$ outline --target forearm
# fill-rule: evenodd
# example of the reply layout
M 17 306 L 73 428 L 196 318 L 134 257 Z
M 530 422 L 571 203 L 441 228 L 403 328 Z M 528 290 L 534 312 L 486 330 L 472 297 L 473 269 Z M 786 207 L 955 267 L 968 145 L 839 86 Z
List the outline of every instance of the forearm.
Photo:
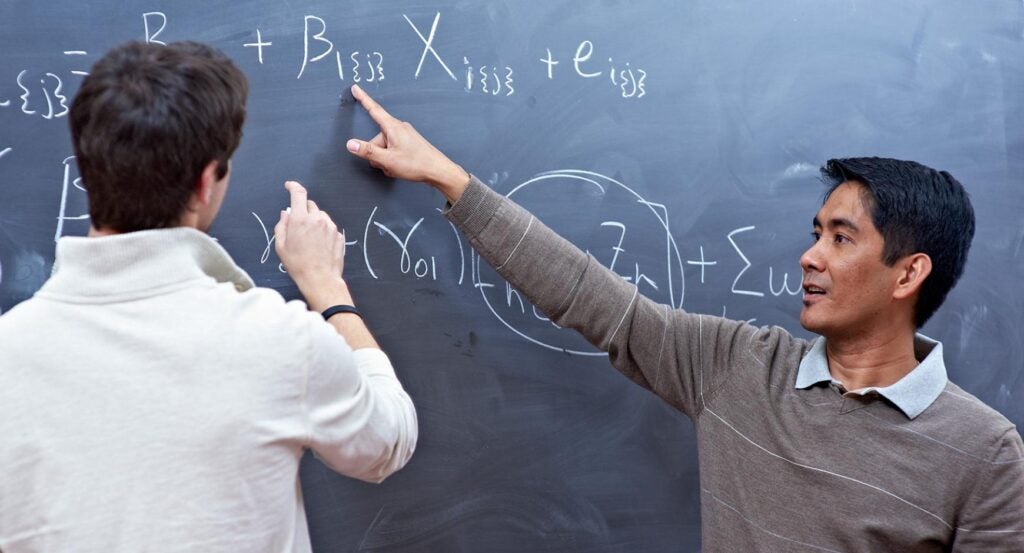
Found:
M 630 304 L 635 301 L 636 289 L 613 272 L 602 266 L 581 250 L 558 235 L 520 206 L 496 193 L 474 178 L 456 203 L 445 214 L 469 239 L 474 248 L 511 284 L 557 324 L 578 330 L 592 343 L 603 349 L 607 349 Z

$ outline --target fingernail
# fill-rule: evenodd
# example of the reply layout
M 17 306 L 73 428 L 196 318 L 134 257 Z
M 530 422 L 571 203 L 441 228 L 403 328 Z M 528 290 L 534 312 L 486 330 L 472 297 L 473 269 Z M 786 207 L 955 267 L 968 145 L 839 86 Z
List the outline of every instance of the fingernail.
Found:
M 286 208 L 285 212 L 290 214 L 291 209 L 290 206 Z
M 352 153 L 358 153 L 360 145 L 358 140 L 349 140 L 346 145 L 347 149 Z
M 352 86 L 352 91 L 355 92 L 361 92 L 361 88 L 358 85 L 354 84 Z

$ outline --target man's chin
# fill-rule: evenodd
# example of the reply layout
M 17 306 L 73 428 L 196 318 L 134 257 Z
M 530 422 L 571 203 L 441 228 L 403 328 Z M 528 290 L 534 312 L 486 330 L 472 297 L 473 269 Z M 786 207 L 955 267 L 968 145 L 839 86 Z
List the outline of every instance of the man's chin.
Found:
M 807 309 L 806 307 L 801 311 L 800 318 L 800 323 L 803 328 L 808 331 L 819 335 L 823 334 L 824 326 L 820 321 L 818 321 L 807 313 Z

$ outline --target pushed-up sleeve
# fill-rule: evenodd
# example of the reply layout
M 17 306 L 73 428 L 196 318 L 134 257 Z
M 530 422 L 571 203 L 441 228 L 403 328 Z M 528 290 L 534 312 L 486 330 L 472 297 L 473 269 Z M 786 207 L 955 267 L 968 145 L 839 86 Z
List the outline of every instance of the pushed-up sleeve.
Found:
M 653 301 L 639 293 L 636 287 L 554 232 L 521 206 L 495 192 L 474 177 L 459 201 L 445 210 L 445 216 L 465 234 L 473 246 L 507 281 L 556 324 L 579 331 L 591 344 L 609 353 L 612 364 L 626 376 L 692 417 L 700 413 L 704 397 L 724 381 L 737 356 L 747 354 L 761 330 L 741 322 L 692 314 Z
M 305 391 L 304 411 L 308 426 L 308 445 L 320 459 L 337 472 L 364 481 L 378 483 L 404 466 L 412 456 L 418 437 L 417 419 L 412 401 L 397 378 L 389 359 L 383 351 L 373 348 L 351 350 L 343 338 L 331 326 L 320 322 L 311 324 L 312 339 Z

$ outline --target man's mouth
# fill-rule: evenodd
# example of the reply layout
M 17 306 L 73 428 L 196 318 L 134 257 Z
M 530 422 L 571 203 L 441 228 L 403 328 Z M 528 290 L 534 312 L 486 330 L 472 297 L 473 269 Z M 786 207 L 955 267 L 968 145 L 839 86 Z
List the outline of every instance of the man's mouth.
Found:
M 804 294 L 803 295 L 803 303 L 806 308 L 816 302 L 826 295 L 826 290 L 816 285 L 806 284 L 803 287 Z

